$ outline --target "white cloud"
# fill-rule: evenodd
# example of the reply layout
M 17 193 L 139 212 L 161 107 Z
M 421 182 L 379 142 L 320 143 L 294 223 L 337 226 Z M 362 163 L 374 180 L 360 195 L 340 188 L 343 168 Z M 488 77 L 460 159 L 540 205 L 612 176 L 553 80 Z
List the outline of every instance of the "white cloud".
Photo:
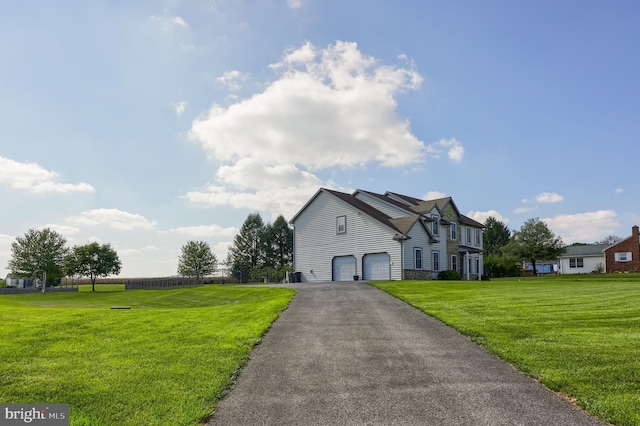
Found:
M 438 158 L 442 148 L 447 149 L 447 154 L 450 160 L 458 163 L 462 161 L 464 154 L 464 148 L 461 143 L 454 138 L 447 140 L 442 138 L 439 142 L 430 145 L 431 149 L 431 155 Z
M 556 203 L 560 202 L 564 200 L 564 196 L 554 193 L 545 192 L 536 196 L 536 201 L 540 203 Z
M 264 92 L 226 108 L 213 104 L 206 117 L 193 121 L 190 136 L 199 141 L 210 156 L 221 161 L 232 162 L 244 158 L 255 158 L 267 165 L 282 164 L 297 164 L 313 170 L 336 166 L 352 167 L 374 162 L 391 167 L 423 161 L 426 145 L 409 132 L 409 122 L 397 116 L 394 96 L 400 92 L 419 89 L 422 77 L 412 69 L 378 66 L 373 58 L 361 55 L 355 43 L 338 42 L 320 51 L 308 43 L 301 48 L 286 54 L 282 61 L 273 67 L 282 71 L 281 77 L 266 88 Z
M 235 91 L 240 90 L 242 87 L 241 83 L 247 80 L 248 75 L 242 73 L 236 70 L 227 71 L 221 76 L 215 80 Z
M 446 194 L 443 193 L 438 191 L 430 191 L 423 195 L 423 199 L 426 200 L 432 200 L 446 197 Z
M 288 7 L 292 9 L 300 8 L 302 5 L 303 1 L 301 0 L 287 0 Z
M 620 194 L 624 193 L 624 189 L 622 188 L 616 188 L 615 190 L 615 194 Z
M 181 101 L 173 105 L 172 103 L 172 105 L 177 116 L 181 116 L 184 112 L 186 110 L 187 102 L 185 101 Z
M 504 217 L 498 212 L 495 210 L 489 210 L 487 211 L 470 211 L 465 215 L 478 222 L 484 223 L 488 217 L 493 217 L 499 221 L 503 222 L 505 224 L 509 224 L 509 219 Z
M 176 27 L 188 29 L 190 27 L 187 23 L 182 17 L 178 16 L 166 16 L 168 15 L 158 16 L 152 15 L 146 20 L 153 24 L 157 25 L 163 30 L 169 30 Z
M 49 228 L 65 236 L 74 235 L 78 233 L 80 229 L 74 226 L 55 224 L 48 224 L 43 227 L 45 228 Z
M 215 224 L 211 225 L 190 226 L 175 228 L 168 231 L 171 233 L 197 237 L 233 237 L 239 232 L 238 228 L 232 227 L 224 228 L 218 225 Z
M 4 184 L 14 189 L 21 190 L 34 194 L 55 193 L 86 192 L 95 192 L 95 188 L 87 183 L 70 184 L 56 182 L 56 178 L 60 175 L 56 172 L 47 170 L 38 164 L 31 162 L 20 162 L 4 157 L 0 157 L 0 185 Z
M 153 230 L 158 222 L 148 220 L 141 215 L 130 213 L 116 209 L 95 209 L 83 212 L 76 216 L 67 219 L 68 222 L 77 225 L 95 226 L 100 225 L 107 225 L 115 229 L 128 231 L 136 229 L 147 230 Z
M 534 211 L 538 209 L 538 206 L 534 206 L 530 207 L 524 207 L 516 208 L 513 212 L 517 214 L 521 214 L 528 213 Z
M 569 244 L 576 242 L 589 242 L 594 241 L 609 235 L 614 234 L 619 225 L 616 212 L 612 210 L 597 210 L 599 211 L 575 214 L 561 215 L 551 218 L 542 219 L 556 235 L 561 236 L 564 243 Z

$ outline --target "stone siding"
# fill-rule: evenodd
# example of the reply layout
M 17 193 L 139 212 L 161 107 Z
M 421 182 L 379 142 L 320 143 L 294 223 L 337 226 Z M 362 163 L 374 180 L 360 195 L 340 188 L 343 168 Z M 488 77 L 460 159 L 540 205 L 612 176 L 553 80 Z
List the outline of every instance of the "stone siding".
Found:
M 404 280 L 432 280 L 433 276 L 432 271 L 424 270 L 415 270 L 405 269 L 404 272 Z

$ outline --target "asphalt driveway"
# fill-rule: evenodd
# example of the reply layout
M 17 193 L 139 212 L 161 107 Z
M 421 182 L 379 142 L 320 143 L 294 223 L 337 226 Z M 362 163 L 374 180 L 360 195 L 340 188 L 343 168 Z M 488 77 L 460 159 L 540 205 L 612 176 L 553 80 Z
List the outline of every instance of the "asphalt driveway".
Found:
M 219 405 L 210 425 L 452 425 L 458 426 L 499 425 L 603 425 L 596 420 L 445 325 L 381 291 L 361 282 L 292 285 L 298 293 L 255 350 L 233 389 Z

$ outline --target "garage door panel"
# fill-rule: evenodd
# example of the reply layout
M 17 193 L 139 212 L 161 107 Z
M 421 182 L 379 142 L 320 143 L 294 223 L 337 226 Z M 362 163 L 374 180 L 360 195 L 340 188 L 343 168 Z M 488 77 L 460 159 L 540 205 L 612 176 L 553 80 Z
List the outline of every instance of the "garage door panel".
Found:
M 332 281 L 352 281 L 353 277 L 356 273 L 356 258 L 353 256 L 339 256 L 332 259 Z
M 390 280 L 390 256 L 386 253 L 375 253 L 373 254 L 366 254 L 363 258 L 363 280 Z

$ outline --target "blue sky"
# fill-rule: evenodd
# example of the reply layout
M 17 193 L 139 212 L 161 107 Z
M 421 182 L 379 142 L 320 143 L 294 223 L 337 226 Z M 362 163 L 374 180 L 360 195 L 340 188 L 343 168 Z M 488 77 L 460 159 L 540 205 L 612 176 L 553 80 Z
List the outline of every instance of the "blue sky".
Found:
M 189 240 L 207 240 L 220 260 L 226 257 L 227 247 L 250 212 L 259 211 L 267 222 L 282 213 L 288 220 L 322 186 L 343 190 L 394 191 L 417 197 L 452 196 L 462 212 L 480 221 L 492 214 L 517 229 L 530 217 L 543 218 L 565 242 L 591 242 L 611 234 L 626 237 L 640 220 L 640 191 L 637 184 L 640 124 L 640 5 L 633 1 L 481 1 L 192 0 L 89 2 L 83 1 L 25 1 L 4 3 L 0 17 L 0 208 L 0 276 L 5 276 L 12 242 L 31 228 L 51 227 L 65 236 L 71 245 L 96 241 L 113 244 L 123 263 L 122 277 L 175 275 L 181 246 Z

